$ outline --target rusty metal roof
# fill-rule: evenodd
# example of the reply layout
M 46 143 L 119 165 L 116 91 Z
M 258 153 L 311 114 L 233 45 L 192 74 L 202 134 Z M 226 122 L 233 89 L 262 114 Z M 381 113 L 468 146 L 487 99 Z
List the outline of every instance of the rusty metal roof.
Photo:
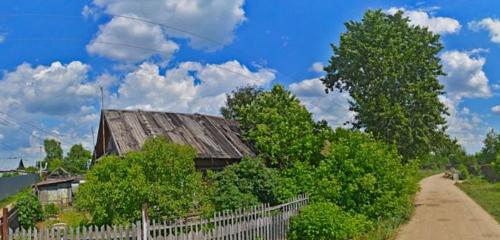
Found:
M 227 120 L 221 117 L 196 114 L 144 111 L 116 110 L 104 110 L 103 115 L 109 130 L 110 135 L 113 140 L 119 155 L 126 153 L 133 150 L 139 150 L 148 138 L 154 136 L 163 136 L 175 143 L 190 145 L 196 149 L 198 153 L 198 158 L 227 159 L 239 159 L 247 155 L 255 155 L 249 147 L 243 140 L 237 122 Z

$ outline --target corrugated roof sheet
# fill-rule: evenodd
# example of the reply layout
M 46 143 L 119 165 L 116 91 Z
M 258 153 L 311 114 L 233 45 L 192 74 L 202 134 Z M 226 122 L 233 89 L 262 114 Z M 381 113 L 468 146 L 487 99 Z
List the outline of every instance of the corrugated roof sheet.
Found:
M 243 141 L 237 123 L 220 117 L 210 116 L 205 115 L 162 112 L 142 111 L 112 110 L 103 110 L 104 116 L 111 135 L 115 142 L 116 147 L 120 155 L 133 150 L 139 150 L 145 142 L 147 138 L 154 136 L 164 136 L 175 143 L 192 145 L 198 152 L 198 158 L 229 159 L 239 159 L 246 155 L 254 155 L 251 149 Z

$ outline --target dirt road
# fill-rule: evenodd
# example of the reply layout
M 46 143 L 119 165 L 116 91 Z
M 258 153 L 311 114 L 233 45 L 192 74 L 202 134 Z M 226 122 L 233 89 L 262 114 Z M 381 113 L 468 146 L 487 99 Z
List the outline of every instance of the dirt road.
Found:
M 416 201 L 416 210 L 415 214 L 409 223 L 402 228 L 397 237 L 397 240 L 479 240 L 483 239 L 487 240 L 500 239 L 500 225 L 494 219 L 469 197 L 454 185 L 453 181 L 442 178 L 442 174 L 438 174 L 427 178 L 421 181 L 421 191 L 417 194 Z

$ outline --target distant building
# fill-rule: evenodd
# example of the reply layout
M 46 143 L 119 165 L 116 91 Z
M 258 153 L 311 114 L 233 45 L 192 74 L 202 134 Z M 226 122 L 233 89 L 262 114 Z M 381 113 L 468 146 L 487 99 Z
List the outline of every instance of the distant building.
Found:
M 40 201 L 43 205 L 50 204 L 54 204 L 61 207 L 71 205 L 72 203 L 74 194 L 77 190 L 80 183 L 83 182 L 82 177 L 77 176 L 73 176 L 63 168 L 59 167 L 50 173 L 45 180 L 36 184 L 35 187 L 36 192 Z
M 94 151 L 94 158 L 98 159 L 106 154 L 111 154 L 122 155 L 128 152 L 140 149 L 148 138 L 155 136 L 163 136 L 175 143 L 189 145 L 197 150 L 198 155 L 195 161 L 196 168 L 203 170 L 208 169 L 220 169 L 229 164 L 240 161 L 243 157 L 248 155 L 252 156 L 255 155 L 251 148 L 244 142 L 237 122 L 228 120 L 220 117 L 196 114 L 173 113 L 165 112 L 117 110 L 103 110 L 101 113 L 101 119 L 99 128 L 97 142 Z

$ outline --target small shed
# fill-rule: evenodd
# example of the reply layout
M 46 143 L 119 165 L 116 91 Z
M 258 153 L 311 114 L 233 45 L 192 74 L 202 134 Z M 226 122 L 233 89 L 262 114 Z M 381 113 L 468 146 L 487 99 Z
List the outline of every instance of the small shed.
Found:
M 68 177 L 66 178 L 62 178 L 50 179 L 40 182 L 36 184 L 36 191 L 40 201 L 43 205 L 50 204 L 54 204 L 60 206 L 66 206 L 71 205 L 73 196 L 72 185 L 76 178 L 72 177 Z
M 67 206 L 72 204 L 74 194 L 77 190 L 82 178 L 78 176 L 71 176 L 71 174 L 62 168 L 57 168 L 48 175 L 46 180 L 40 182 L 35 185 L 36 192 L 38 196 L 40 201 L 43 205 L 50 204 L 54 204 L 62 207 Z

